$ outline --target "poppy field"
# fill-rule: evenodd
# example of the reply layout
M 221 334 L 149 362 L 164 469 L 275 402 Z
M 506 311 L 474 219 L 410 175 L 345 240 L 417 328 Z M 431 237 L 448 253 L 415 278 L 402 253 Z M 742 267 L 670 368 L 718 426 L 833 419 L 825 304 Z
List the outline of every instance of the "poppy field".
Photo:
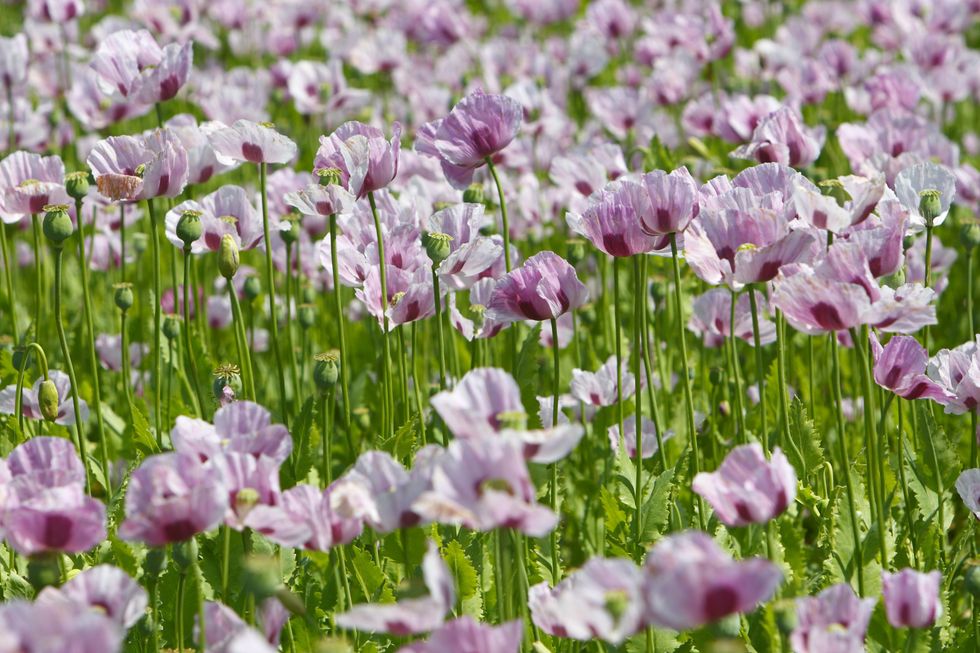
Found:
M 0 653 L 860 653 L 965 653 L 980 650 L 980 344 L 974 303 L 980 233 L 980 1 L 958 0 L 0 0 Z

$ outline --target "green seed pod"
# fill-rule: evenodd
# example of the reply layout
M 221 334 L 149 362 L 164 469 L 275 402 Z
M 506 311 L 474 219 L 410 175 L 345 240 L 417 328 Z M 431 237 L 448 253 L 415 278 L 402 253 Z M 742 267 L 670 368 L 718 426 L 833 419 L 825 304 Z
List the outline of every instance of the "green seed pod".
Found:
M 240 262 L 239 248 L 233 237 L 229 233 L 222 236 L 219 252 L 218 265 L 219 271 L 223 277 L 229 280 L 233 278 L 239 268 Z
M 980 564 L 974 564 L 966 570 L 964 577 L 964 587 L 973 597 L 980 598 Z M 978 561 L 972 561 L 975 563 Z
M 942 212 L 941 199 L 941 195 L 938 190 L 928 189 L 920 192 L 919 212 L 925 220 L 928 226 L 932 226 L 933 222 Z
M 69 196 L 76 200 L 84 198 L 89 193 L 90 181 L 89 173 L 81 171 L 77 171 L 65 174 L 65 184 L 66 190 Z
M 282 218 L 279 224 L 279 236 L 286 245 L 291 245 L 297 242 L 299 238 L 300 228 L 300 223 L 298 217 L 294 215 L 290 215 Z
M 451 235 L 437 232 L 426 232 L 422 238 L 423 245 L 429 257 L 436 266 L 446 259 L 451 254 L 451 243 L 453 239 Z
M 466 203 L 474 203 L 481 204 L 485 203 L 485 194 L 482 185 L 476 184 L 471 184 L 463 193 L 463 201 Z
M 980 224 L 973 223 L 964 225 L 961 230 L 961 239 L 968 249 L 972 249 L 980 245 Z
M 572 266 L 576 266 L 585 259 L 587 251 L 585 239 L 575 238 L 567 240 L 567 259 Z
M 331 185 L 341 185 L 342 173 L 340 169 L 336 168 L 324 168 L 315 170 L 315 174 L 318 176 L 320 185 L 326 186 Z
M 213 373 L 215 377 L 212 384 L 212 391 L 215 398 L 219 399 L 223 397 L 225 387 L 230 388 L 236 397 L 241 395 L 243 391 L 243 386 L 240 374 L 240 369 L 236 364 L 227 363 L 219 366 L 215 369 Z
M 113 286 L 114 290 L 113 296 L 115 304 L 119 310 L 126 311 L 134 305 L 134 295 L 131 284 L 127 282 L 122 283 L 118 283 Z
M 180 336 L 181 320 L 179 316 L 175 314 L 168 314 L 163 318 L 162 330 L 165 336 L 170 340 L 175 340 Z
M 173 559 L 176 567 L 181 573 L 185 573 L 197 562 L 198 556 L 198 547 L 195 537 L 182 542 L 173 544 L 172 548 L 173 554 Z
M 253 276 L 248 276 L 243 285 L 244 296 L 251 301 L 257 298 L 261 293 L 261 283 L 257 277 Z
M 314 357 L 315 362 L 313 372 L 313 377 L 317 387 L 321 392 L 325 392 L 332 388 L 336 384 L 339 377 L 339 352 L 332 350 L 331 351 L 318 354 Z
M 53 423 L 58 417 L 58 409 L 60 401 L 57 387 L 52 379 L 45 379 L 40 385 L 37 397 L 41 413 L 45 420 Z
M 203 233 L 203 226 L 200 217 L 202 212 L 194 210 L 185 210 L 181 215 L 176 226 L 176 235 L 184 244 L 186 250 L 190 248 L 192 243 L 200 239 Z
M 43 233 L 51 242 L 53 246 L 60 248 L 65 240 L 66 240 L 74 233 L 74 226 L 68 212 L 68 205 L 49 205 L 44 207 L 45 213 L 43 221 Z
M 60 554 L 32 556 L 28 562 L 28 580 L 31 586 L 38 592 L 49 586 L 57 585 L 61 576 L 58 562 Z
M 149 578 L 155 578 L 162 574 L 166 567 L 167 563 L 167 556 L 165 548 L 153 548 L 148 551 L 144 560 L 143 567 L 145 575 Z
M 316 292 L 310 285 L 306 285 L 302 288 L 301 295 L 301 299 L 302 303 L 307 304 L 314 304 L 316 300 Z
M 313 305 L 307 303 L 305 304 L 300 304 L 297 309 L 297 315 L 300 326 L 304 329 L 309 329 L 314 325 L 315 319 L 315 309 Z

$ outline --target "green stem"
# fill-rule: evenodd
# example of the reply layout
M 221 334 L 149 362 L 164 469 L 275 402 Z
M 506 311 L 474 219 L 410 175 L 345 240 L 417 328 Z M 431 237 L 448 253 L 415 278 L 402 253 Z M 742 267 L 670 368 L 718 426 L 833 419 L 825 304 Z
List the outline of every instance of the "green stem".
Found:
M 665 451 L 663 437 L 661 429 L 663 423 L 660 416 L 656 390 L 653 381 L 653 368 L 650 351 L 651 347 L 647 345 L 647 332 L 651 323 L 648 316 L 648 302 L 646 289 L 648 257 L 641 255 L 641 278 L 643 286 L 639 291 L 642 295 L 641 304 L 641 332 L 643 336 L 643 360 L 647 383 L 648 400 L 651 408 L 651 419 L 655 428 L 659 454 L 664 471 L 668 469 L 668 462 Z M 652 334 L 655 346 L 657 342 L 656 334 Z
M 43 299 L 42 252 L 40 241 L 41 235 L 41 228 L 37 213 L 31 215 L 34 247 L 35 292 L 35 307 L 34 326 L 35 340 L 41 341 L 40 327 L 41 323 Z
M 886 544 L 886 530 L 888 525 L 885 513 L 885 503 L 886 499 L 884 461 L 884 445 L 876 427 L 874 415 L 874 384 L 872 380 L 872 373 L 874 361 L 869 345 L 869 333 L 867 325 L 863 325 L 860 331 L 852 334 L 861 357 L 861 371 L 864 396 L 864 420 L 869 446 L 869 454 L 873 455 L 874 460 L 869 460 L 869 466 L 873 465 L 871 478 L 877 485 L 872 495 L 876 500 L 876 516 L 879 522 L 878 532 L 882 569 L 888 569 L 888 560 Z
M 329 486 L 332 481 L 332 453 L 330 439 L 329 418 L 332 405 L 332 396 L 333 392 L 331 390 L 329 398 L 327 393 L 323 394 L 321 400 L 321 443 L 322 465 L 322 476 L 324 483 L 324 487 Z
M 193 567 L 198 585 L 198 595 L 199 599 L 198 608 L 198 619 L 199 627 L 197 647 L 197 653 L 205 653 L 207 646 L 205 607 L 206 604 L 204 575 L 199 562 L 195 560 Z
M 162 327 L 162 310 L 161 301 L 162 291 L 161 270 L 157 218 L 153 198 L 148 198 L 146 202 L 150 221 L 150 237 L 151 255 L 153 263 L 153 285 L 154 323 L 153 354 L 154 418 L 158 447 L 163 450 L 163 438 L 161 422 L 161 396 L 162 378 L 161 347 L 160 342 Z
M 620 289 L 619 282 L 619 257 L 612 257 L 613 297 L 614 335 L 614 343 L 616 363 L 617 414 L 620 437 L 625 439 L 625 430 L 624 426 L 625 416 L 625 410 L 623 400 L 622 357 L 621 318 L 619 312 Z M 641 380 L 635 379 L 637 389 Z
M 737 299 L 737 294 L 733 289 L 730 293 L 730 321 L 729 336 L 730 366 L 731 374 L 734 384 L 734 399 L 732 407 L 735 413 L 737 434 L 738 441 L 742 443 L 748 442 L 744 424 L 743 399 L 744 395 L 741 378 L 736 341 L 735 326 Z M 763 434 L 763 446 L 766 450 L 765 437 Z
M 560 361 L 557 324 L 557 318 L 550 318 L 550 324 L 552 332 L 553 378 L 552 423 L 553 427 L 557 427 L 558 423 L 560 396 Z M 558 512 L 558 484 L 557 463 L 552 463 L 550 473 L 550 508 L 557 516 Z M 556 584 L 559 580 L 557 525 L 550 534 L 552 577 Z
M 778 394 L 780 410 L 780 415 L 784 445 L 792 442 L 789 420 L 789 415 L 787 393 L 787 379 L 785 357 L 786 344 L 785 323 L 781 310 L 776 309 L 776 332 L 777 362 Z
M 640 382 L 642 377 L 641 366 L 645 349 L 645 342 L 642 320 L 644 297 L 643 287 L 644 283 L 641 268 L 641 259 L 644 254 L 631 256 L 633 260 L 634 324 L 633 344 L 634 350 L 635 402 L 635 450 L 634 457 L 635 477 L 634 481 L 635 485 L 634 500 L 635 505 L 634 524 L 635 545 L 638 555 L 642 555 L 641 530 L 641 519 L 643 499 L 642 471 L 643 467 L 642 450 L 642 395 Z M 652 381 L 648 378 L 648 384 Z M 625 443 L 625 432 L 623 436 Z
M 904 510 L 909 541 L 911 545 L 913 560 L 913 567 L 918 569 L 918 550 L 917 541 L 914 535 L 914 521 L 911 509 L 911 500 L 909 487 L 906 478 L 905 436 L 904 431 L 904 414 L 902 400 L 897 401 L 898 421 L 898 458 L 897 462 L 899 471 L 900 484 L 903 492 Z M 890 402 L 896 395 L 890 394 L 882 411 L 882 423 L 884 424 Z
M 221 579 L 221 596 L 226 604 L 230 604 L 230 597 L 228 592 L 230 568 L 230 552 L 231 530 L 228 526 L 223 524 L 221 527 L 222 541 L 222 556 Z
M 392 382 L 390 364 L 389 326 L 387 313 L 388 307 L 388 293 L 385 255 L 382 228 L 373 192 L 369 192 L 368 197 L 375 227 L 378 249 L 382 314 L 383 367 L 384 397 L 385 408 L 384 433 L 386 437 L 393 433 L 394 427 Z
M 186 572 L 180 572 L 178 579 L 175 616 L 175 624 L 177 649 L 180 653 L 184 653 L 184 606 L 186 582 Z
M 249 398 L 254 402 L 257 397 L 255 387 L 255 381 L 253 365 L 251 359 L 251 350 L 245 330 L 245 325 L 239 300 L 231 279 L 228 279 L 226 284 L 232 308 L 234 325 L 236 330 L 236 345 L 241 368 L 245 377 L 245 385 Z
M 288 408 L 285 379 L 285 375 L 279 343 L 278 323 L 276 306 L 272 247 L 268 211 L 267 186 L 267 166 L 265 162 L 258 163 L 265 248 L 266 287 L 268 294 L 270 317 L 270 346 L 274 352 L 280 395 L 280 410 L 284 425 L 288 426 Z
M 749 294 L 756 364 L 757 382 L 760 400 L 761 418 L 761 438 L 764 451 L 768 452 L 768 424 L 766 386 L 766 374 L 761 339 L 760 325 L 755 287 L 750 284 Z
M 298 413 L 300 389 L 298 369 L 294 343 L 291 312 L 292 308 L 293 286 L 292 272 L 293 268 L 292 244 L 286 243 L 286 269 L 285 273 L 286 313 L 285 329 L 286 339 L 286 344 L 289 354 L 289 361 L 293 387 L 294 412 Z
M 182 303 L 184 323 L 183 331 L 185 350 L 193 393 L 192 399 L 196 404 L 195 408 L 198 416 L 204 417 L 203 408 L 207 405 L 201 392 L 195 357 L 191 344 L 191 331 L 192 323 L 190 319 L 189 303 L 190 295 L 194 291 L 190 278 L 190 269 L 191 255 L 189 246 L 185 246 L 183 253 L 183 282 Z
M 488 156 L 485 160 L 495 184 L 497 190 L 502 224 L 502 230 L 505 264 L 505 271 L 509 273 L 512 268 L 511 262 L 510 241 L 509 224 L 505 198 L 502 186 L 492 159 Z
M 10 305 L 10 310 L 11 333 L 15 343 L 17 340 L 17 317 L 16 300 L 13 288 L 11 252 L 7 242 L 6 227 L 6 223 L 0 222 L 0 252 L 3 256 L 5 281 L 7 295 Z
M 676 323 L 681 352 L 682 366 L 681 377 L 686 407 L 687 426 L 692 450 L 692 455 L 695 475 L 701 471 L 701 461 L 695 419 L 693 398 L 689 373 L 689 365 L 682 306 L 682 291 L 676 237 L 676 233 L 671 233 L 670 238 L 674 285 L 674 297 L 676 316 Z M 707 524 L 703 499 L 697 498 L 699 524 L 702 530 L 706 530 Z
M 410 362 L 413 378 L 418 420 L 420 429 L 422 447 L 426 446 L 427 442 L 427 438 L 421 386 L 424 378 L 418 371 L 416 354 L 417 350 L 417 321 L 413 321 L 411 328 L 411 358 Z
M 343 311 L 339 271 L 337 237 L 337 214 L 331 214 L 329 218 L 331 265 L 333 284 L 333 294 L 335 302 L 335 314 L 339 335 L 340 373 L 344 410 L 345 427 L 349 433 L 351 426 L 351 411 L 348 384 L 347 348 L 346 344 L 345 323 Z
M 436 271 L 436 264 L 432 265 L 432 278 L 436 317 L 438 359 L 439 365 L 439 381 L 440 389 L 445 391 L 446 385 L 446 366 L 444 348 L 444 338 L 442 314 L 442 307 L 439 276 Z

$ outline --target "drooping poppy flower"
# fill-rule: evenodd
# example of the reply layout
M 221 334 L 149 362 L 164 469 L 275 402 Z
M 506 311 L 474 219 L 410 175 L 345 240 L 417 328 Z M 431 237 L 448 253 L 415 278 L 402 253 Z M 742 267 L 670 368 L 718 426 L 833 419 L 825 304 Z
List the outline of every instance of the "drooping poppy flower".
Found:
M 882 590 L 888 621 L 895 628 L 930 628 L 942 614 L 943 609 L 940 597 L 940 585 L 942 577 L 940 571 L 920 572 L 907 567 L 896 573 L 882 571 Z
M 778 446 L 774 451 L 771 460 L 767 460 L 761 446 L 757 442 L 736 447 L 730 451 L 716 472 L 697 474 L 692 482 L 693 491 L 705 498 L 721 521 L 728 526 L 742 526 L 754 523 L 765 523 L 781 514 L 795 499 L 797 487 L 796 473 Z

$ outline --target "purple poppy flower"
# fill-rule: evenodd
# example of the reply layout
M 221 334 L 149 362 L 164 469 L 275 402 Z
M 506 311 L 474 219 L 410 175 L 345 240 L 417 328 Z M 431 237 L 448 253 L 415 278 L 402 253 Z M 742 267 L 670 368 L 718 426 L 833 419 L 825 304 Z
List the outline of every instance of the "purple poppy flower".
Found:
M 168 44 L 162 48 L 159 59 L 156 63 L 142 72 L 136 99 L 144 104 L 152 104 L 164 102 L 175 97 L 180 88 L 186 84 L 193 62 L 193 44 L 190 40 L 182 45 L 175 43 Z
M 455 586 L 453 577 L 434 543 L 430 540 L 422 563 L 423 577 L 429 595 L 386 604 L 364 604 L 352 606 L 348 611 L 336 616 L 336 624 L 342 628 L 368 632 L 380 632 L 402 637 L 436 630 L 443 624 L 445 615 L 455 604 Z
M 842 583 L 825 589 L 814 597 L 805 597 L 796 599 L 797 624 L 790 637 L 794 653 L 859 653 L 865 650 L 864 641 L 869 622 L 876 603 L 874 598 L 859 599 L 849 585 Z
M 973 468 L 964 470 L 958 477 L 955 484 L 957 491 L 967 508 L 980 520 L 980 469 Z
M 510 415 L 525 413 L 518 385 L 510 374 L 498 368 L 478 368 L 467 372 L 452 391 L 442 391 L 431 398 L 431 404 L 456 438 L 465 439 L 494 435 L 504 427 L 506 418 Z
M 867 259 L 870 271 L 875 279 L 894 274 L 903 263 L 903 241 L 909 214 L 897 200 L 885 199 L 877 205 L 878 215 L 872 215 L 865 221 L 847 230 L 842 237 L 848 241 L 857 243 Z M 913 245 L 908 254 L 911 268 L 915 246 Z M 907 274 L 906 279 L 910 282 L 922 281 Z
M 663 247 L 661 239 L 647 234 L 641 225 L 638 208 L 634 203 L 635 198 L 640 197 L 635 182 L 620 182 L 616 181 L 598 190 L 589 197 L 588 206 L 581 215 L 571 211 L 567 213 L 566 220 L 570 229 L 588 239 L 601 251 L 610 256 L 624 257 L 650 252 Z M 646 208 L 645 201 L 640 207 Z
M 286 203 L 300 211 L 303 215 L 325 217 L 346 212 L 350 210 L 354 200 L 353 196 L 342 187 L 335 185 L 325 186 L 317 184 L 308 186 L 302 190 L 285 194 Z
M 933 163 L 923 163 L 905 168 L 896 176 L 894 184 L 895 195 L 910 213 L 909 227 L 916 231 L 920 231 L 927 226 L 940 226 L 945 220 L 956 194 L 956 178 L 947 167 Z M 926 219 L 920 213 L 920 194 L 927 190 L 939 191 L 941 212 L 928 225 Z
M 518 429 L 506 428 L 500 431 L 500 437 L 517 442 L 522 448 L 526 460 L 540 464 L 552 464 L 567 457 L 576 446 L 584 435 L 585 431 L 581 424 L 561 423 L 556 426 L 549 425 L 542 429 Z
M 923 573 L 907 567 L 896 573 L 882 571 L 882 590 L 888 621 L 894 628 L 930 628 L 942 614 L 942 605 L 940 594 L 941 573 L 937 571 Z
M 176 197 L 182 193 L 188 178 L 188 162 L 187 153 L 177 136 L 171 130 L 164 129 L 154 131 L 143 137 L 128 136 L 110 137 L 98 142 L 90 151 L 87 162 L 95 177 L 99 191 L 102 195 L 113 201 L 143 200 L 158 197 Z
M 165 235 L 172 244 L 180 249 L 184 248 L 184 242 L 176 235 L 177 224 L 185 211 L 199 211 L 203 230 L 202 237 L 192 243 L 191 252 L 195 254 L 219 251 L 222 236 L 227 233 L 232 235 L 241 250 L 252 250 L 263 241 L 264 235 L 261 215 L 250 200 L 248 192 L 242 187 L 226 184 L 198 201 L 194 200 L 185 200 L 166 213 L 165 220 Z
M 297 146 L 292 140 L 265 124 L 239 119 L 229 126 L 219 123 L 211 124 L 206 132 L 210 143 L 216 154 L 218 161 L 228 165 L 240 162 L 282 164 L 292 161 L 297 155 Z
M 612 356 L 594 373 L 578 369 L 572 369 L 572 379 L 570 389 L 571 395 L 576 399 L 588 405 L 600 407 L 613 405 L 617 403 L 617 383 L 616 356 Z M 628 369 L 628 361 L 623 359 L 620 374 L 622 387 L 621 392 L 622 399 L 626 400 L 634 394 L 636 383 L 635 377 Z
M 951 398 L 948 392 L 939 384 L 927 376 L 925 372 L 929 361 L 926 349 L 910 336 L 893 336 L 883 348 L 873 330 L 869 336 L 874 362 L 874 379 L 881 387 L 889 390 L 906 399 L 930 398 L 942 404 Z
M 575 191 L 578 201 L 583 200 L 613 181 L 628 172 L 621 148 L 613 143 L 603 143 L 554 158 L 551 163 L 549 173 L 551 180 L 557 187 Z
M 398 653 L 444 653 L 448 651 L 456 651 L 470 653 L 517 653 L 520 647 L 523 629 L 520 619 L 495 626 L 480 623 L 467 616 L 463 616 L 447 623 L 431 635 L 428 640 L 400 648 Z
M 796 473 L 778 446 L 774 451 L 771 460 L 767 460 L 759 443 L 736 446 L 725 458 L 718 470 L 712 473 L 701 472 L 693 479 L 692 490 L 706 499 L 715 511 L 720 521 L 729 526 L 742 526 L 753 523 L 765 523 L 783 513 L 795 499 L 797 487 Z
M 128 98 L 137 96 L 140 92 L 144 73 L 149 76 L 155 67 L 162 61 L 163 52 L 151 34 L 146 30 L 129 30 L 123 29 L 112 33 L 101 39 L 90 64 L 92 68 L 98 75 L 100 87 L 105 95 Z
M 732 157 L 754 159 L 762 163 L 775 162 L 798 168 L 808 166 L 818 158 L 826 136 L 824 127 L 807 128 L 797 110 L 790 107 L 784 106 L 762 119 L 753 132 L 750 142 L 732 152 Z
M 653 421 L 643 416 L 640 438 L 641 444 L 641 455 L 643 459 L 652 458 L 659 450 L 659 444 L 657 438 L 657 428 Z M 636 419 L 635 414 L 627 416 L 624 420 L 625 444 L 625 453 L 631 459 L 635 459 L 637 447 Z M 613 424 L 607 431 L 613 453 L 618 453 L 621 443 L 618 424 Z M 669 430 L 664 432 L 662 439 L 665 442 L 675 434 Z
M 690 223 L 699 214 L 698 193 L 697 185 L 687 168 L 680 167 L 669 173 L 659 170 L 655 170 L 644 175 L 639 179 L 639 184 L 631 184 L 624 186 L 632 196 L 632 202 L 640 221 L 640 227 L 649 236 L 662 236 L 685 231 Z
M 496 528 L 513 528 L 533 537 L 539 537 L 551 531 L 557 523 L 557 517 L 552 511 L 536 503 L 536 493 L 525 463 L 522 445 L 514 440 L 494 437 L 481 437 L 451 442 L 432 470 L 432 489 L 422 495 L 416 502 L 414 508 L 423 517 L 440 523 L 462 525 L 477 531 L 487 531 Z
M 505 325 L 491 318 L 486 312 L 486 308 L 489 303 L 497 281 L 492 278 L 482 278 L 471 287 L 469 295 L 470 308 L 469 312 L 475 319 L 468 318 L 457 308 L 455 293 L 450 294 L 448 299 L 451 324 L 468 340 L 476 338 L 492 338 L 500 332 Z
M 808 186 L 799 185 L 794 189 L 793 200 L 799 218 L 819 229 L 825 229 L 836 234 L 840 234 L 852 226 L 862 223 L 870 217 L 885 190 L 885 179 L 881 173 L 872 178 L 853 176 L 842 177 L 838 180 L 851 198 L 842 207 L 834 197 L 823 194 Z
M 782 579 L 782 573 L 775 564 L 758 557 L 736 562 L 716 544 L 707 534 L 700 531 L 688 531 L 667 536 L 655 545 L 648 555 L 645 564 L 647 574 L 646 597 L 649 622 L 664 627 L 680 630 L 689 630 L 718 620 L 732 614 L 750 611 L 758 604 L 771 598 Z
M 0 605 L 0 650 L 4 653 L 19 653 L 25 651 L 36 653 L 118 653 L 122 649 L 124 630 L 110 618 L 94 611 L 79 610 L 78 606 L 65 602 L 42 602 L 30 603 L 20 598 Z
M 360 506 L 349 511 L 356 512 L 371 528 L 380 533 L 388 533 L 400 528 L 407 528 L 421 524 L 421 517 L 411 508 L 414 502 L 430 485 L 429 470 L 426 464 L 418 465 L 409 472 L 385 451 L 368 451 L 360 456 L 355 465 L 335 485 L 335 495 L 340 499 Z M 357 484 L 358 488 L 353 488 L 348 484 Z
M 729 290 L 722 288 L 714 288 L 695 298 L 693 302 L 693 312 L 688 323 L 688 329 L 702 336 L 706 347 L 721 347 L 731 334 L 731 312 L 732 296 Z M 754 346 L 754 335 L 749 296 L 743 293 L 736 299 L 735 336 Z M 770 344 L 776 340 L 775 324 L 769 319 L 767 302 L 761 296 L 757 298 L 760 336 L 760 344 L 765 345 Z
M 64 426 L 69 426 L 76 423 L 76 418 L 71 393 L 71 384 L 68 375 L 58 370 L 49 370 L 49 377 L 54 383 L 58 391 L 58 411 L 55 423 Z M 22 413 L 26 419 L 44 420 L 39 404 L 38 393 L 44 378 L 40 377 L 35 382 L 31 388 L 24 388 L 22 394 Z M 12 384 L 0 390 L 0 413 L 11 415 L 16 414 L 16 384 Z M 89 414 L 88 405 L 84 400 L 79 399 L 80 423 L 87 422 Z
M 274 653 L 278 650 L 278 646 L 273 644 L 270 639 L 251 627 L 242 620 L 234 610 L 219 602 L 207 601 L 204 607 L 206 649 L 207 653 Z M 195 622 L 195 641 L 198 636 L 198 623 Z M 266 600 L 278 602 L 275 598 Z
M 381 129 L 360 122 L 352 121 L 343 124 L 328 136 L 321 136 L 314 164 L 314 170 L 333 168 L 340 169 L 342 184 L 359 199 L 386 187 L 397 176 L 400 147 L 401 125 L 397 122 L 393 124 L 391 141 L 386 139 Z
M 225 518 L 226 525 L 237 530 L 243 530 L 248 513 L 257 505 L 277 505 L 280 495 L 279 472 L 279 463 L 268 456 L 262 455 L 256 456 L 246 453 L 226 452 L 212 460 L 211 465 L 219 476 L 228 496 L 228 511 Z
M 85 478 L 84 468 L 72 442 L 63 438 L 48 436 L 37 436 L 14 448 L 6 462 L 6 466 L 8 489 L 15 489 L 21 485 L 25 486 L 25 495 L 37 489 L 61 487 L 76 487 L 80 489 L 84 488 Z
M 565 260 L 553 252 L 545 250 L 528 259 L 523 265 L 504 276 L 497 284 L 487 308 L 491 318 L 500 322 L 512 322 L 522 320 L 542 321 L 556 318 L 566 312 L 581 307 L 588 299 L 588 290 L 579 280 L 574 268 Z
M 137 582 L 121 569 L 110 565 L 100 565 L 83 570 L 59 588 L 47 587 L 37 596 L 37 603 L 62 602 L 91 609 L 106 616 L 123 628 L 130 628 L 143 618 L 148 604 L 147 592 Z
M 597 638 L 617 646 L 645 626 L 644 593 L 645 575 L 634 563 L 628 559 L 593 557 L 580 569 L 572 573 L 552 589 L 543 581 L 528 590 L 528 601 L 533 622 L 543 631 L 556 637 L 587 641 Z
M 335 507 L 334 493 L 340 485 L 340 480 L 324 490 L 305 484 L 298 485 L 282 493 L 279 504 L 275 506 L 260 505 L 253 508 L 246 517 L 245 524 L 275 542 L 284 546 L 299 547 L 309 550 L 327 552 L 333 547 L 349 543 L 361 533 L 363 526 L 359 518 L 342 515 Z
M 386 277 L 387 313 L 382 303 L 380 266 L 372 266 L 363 282 L 363 286 L 355 291 L 355 295 L 375 318 L 382 329 L 385 325 L 386 319 L 389 331 L 400 325 L 429 317 L 435 313 L 435 299 L 433 295 L 431 272 L 421 267 L 412 272 L 398 267 L 388 267 Z
M 26 81 L 30 56 L 27 35 L 22 32 L 10 37 L 0 37 L 0 84 L 5 90 L 17 88 Z
M 447 116 L 433 125 L 435 132 L 432 144 L 443 160 L 458 168 L 471 170 L 484 166 L 487 158 L 496 155 L 510 144 L 520 130 L 523 117 L 523 109 L 517 101 L 504 95 L 486 94 L 479 90 L 460 100 Z
M 219 161 L 205 130 L 210 129 L 210 125 L 205 124 L 199 125 L 195 117 L 189 114 L 177 114 L 165 123 L 166 128 L 174 132 L 187 152 L 188 156 L 188 184 L 200 184 L 205 183 L 215 176 L 228 171 L 237 166 L 237 162 L 233 164 L 224 163 Z
M 228 494 L 219 477 L 195 455 L 174 452 L 147 457 L 130 478 L 125 502 L 126 518 L 119 527 L 118 533 L 122 539 L 142 542 L 153 547 L 184 541 L 201 532 L 209 531 L 220 524 L 228 509 Z
M 748 96 L 744 95 L 735 95 L 722 101 L 718 119 L 714 130 L 719 137 L 731 143 L 743 143 L 749 141 L 758 124 L 767 116 L 778 110 L 782 106 L 779 100 L 769 95 Z
M 980 337 L 976 340 L 967 342 L 953 349 L 942 349 L 929 360 L 926 374 L 946 391 L 947 398 L 942 402 L 945 406 L 945 412 L 959 414 L 977 410 L 980 403 Z
M 64 187 L 64 165 L 60 157 L 56 156 L 43 157 L 35 153 L 23 151 L 16 151 L 0 161 L 0 219 L 9 224 L 20 221 L 25 216 L 42 213 L 44 206 L 49 204 L 70 203 Z
M 279 464 L 285 461 L 292 450 L 292 438 L 283 424 L 272 424 L 270 412 L 259 404 L 248 401 L 239 401 L 215 411 L 213 425 L 203 420 L 179 416 L 171 433 L 171 437 L 175 450 L 183 454 L 192 455 L 205 462 L 226 452 L 250 454 L 254 457 L 267 456 Z

